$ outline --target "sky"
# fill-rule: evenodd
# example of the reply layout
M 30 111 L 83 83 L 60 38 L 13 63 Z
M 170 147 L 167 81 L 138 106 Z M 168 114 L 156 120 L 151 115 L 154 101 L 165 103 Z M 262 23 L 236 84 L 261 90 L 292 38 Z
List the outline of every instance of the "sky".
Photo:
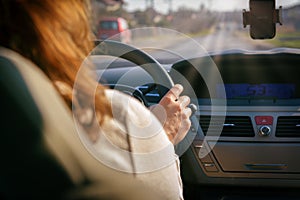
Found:
M 187 8 L 197 9 L 199 8 L 201 4 L 207 7 L 211 8 L 211 10 L 221 11 L 225 11 L 240 10 L 245 9 L 249 10 L 249 0 L 172 0 L 172 8 L 173 10 L 177 10 L 178 8 L 183 6 Z M 133 11 L 138 9 L 140 10 L 144 10 L 146 6 L 146 1 L 150 2 L 148 1 L 150 0 L 124 0 L 127 4 L 125 8 L 129 11 Z M 169 8 L 169 3 L 167 3 L 171 0 L 154 0 L 154 7 L 157 11 L 165 14 L 168 12 Z M 276 0 L 276 7 L 280 6 L 281 5 L 284 7 L 288 7 L 292 5 L 299 4 L 300 4 L 300 0 Z

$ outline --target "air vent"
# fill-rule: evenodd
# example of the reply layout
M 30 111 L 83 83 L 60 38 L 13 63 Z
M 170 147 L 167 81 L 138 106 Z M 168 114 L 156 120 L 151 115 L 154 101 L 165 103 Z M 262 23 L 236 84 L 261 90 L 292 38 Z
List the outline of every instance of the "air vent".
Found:
M 274 134 L 278 137 L 300 137 L 300 116 L 280 116 L 282 117 L 278 117 L 277 123 L 276 134 Z
M 213 136 L 215 135 L 219 135 L 220 131 L 222 131 L 220 136 L 235 137 L 254 137 L 254 132 L 250 117 L 246 116 L 226 116 L 225 121 L 224 123 L 223 119 L 225 119 L 221 116 L 215 116 L 213 117 L 213 121 L 211 121 L 211 116 L 207 115 L 201 115 L 200 118 L 200 125 L 205 135 L 207 134 L 207 131 L 210 124 L 210 132 L 209 134 Z

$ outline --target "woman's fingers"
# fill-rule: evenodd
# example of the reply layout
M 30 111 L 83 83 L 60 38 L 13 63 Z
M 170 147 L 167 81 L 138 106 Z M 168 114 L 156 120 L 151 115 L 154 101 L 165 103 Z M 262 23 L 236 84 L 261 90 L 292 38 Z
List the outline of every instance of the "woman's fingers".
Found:
M 187 107 L 190 103 L 190 98 L 187 96 L 182 96 L 178 98 L 178 102 L 181 106 L 183 108 Z
M 170 97 L 173 101 L 177 101 L 179 98 L 179 97 L 183 90 L 183 88 L 180 84 L 176 84 L 175 86 L 171 88 L 165 96 L 166 97 Z
M 183 112 L 184 114 L 183 115 L 183 119 L 188 119 L 189 122 L 190 120 L 189 119 L 190 115 L 191 117 L 192 111 L 189 107 L 186 107 Z
M 156 106 L 152 111 L 162 123 L 165 131 L 171 141 L 175 144 L 179 142 L 184 138 L 188 131 L 191 125 L 190 117 L 192 113 L 191 109 L 187 106 L 190 104 L 190 98 L 187 96 L 180 96 L 183 90 L 183 86 L 177 84 L 171 88 L 169 92 L 165 95 L 159 103 L 160 106 Z

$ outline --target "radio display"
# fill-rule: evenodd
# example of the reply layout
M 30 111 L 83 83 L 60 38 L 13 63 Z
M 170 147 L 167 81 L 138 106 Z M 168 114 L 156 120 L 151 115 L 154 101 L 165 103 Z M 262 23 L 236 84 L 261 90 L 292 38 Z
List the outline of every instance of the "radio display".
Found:
M 258 84 L 236 83 L 230 84 L 232 83 L 228 84 L 218 84 L 216 90 L 217 98 L 238 99 L 290 99 L 295 98 L 296 92 L 296 88 L 295 84 L 283 83 L 274 83 Z M 224 92 L 223 87 L 225 88 L 226 98 L 224 95 L 223 90 Z

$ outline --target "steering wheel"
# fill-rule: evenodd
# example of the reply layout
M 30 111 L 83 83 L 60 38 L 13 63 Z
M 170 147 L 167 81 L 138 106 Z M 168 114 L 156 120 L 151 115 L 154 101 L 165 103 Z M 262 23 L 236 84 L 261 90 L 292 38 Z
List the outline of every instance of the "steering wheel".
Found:
M 107 55 L 122 58 L 126 60 L 130 61 L 144 69 L 153 79 L 157 86 L 158 91 L 160 96 L 164 96 L 168 90 L 174 86 L 174 82 L 170 76 L 160 63 L 153 58 L 152 56 L 141 50 L 133 47 L 129 45 L 115 41 L 109 40 L 103 41 L 95 41 L 95 45 L 97 46 L 96 51 L 94 54 L 99 55 Z M 192 126 L 190 130 L 185 139 L 181 141 L 178 145 L 175 146 L 175 150 L 178 155 L 180 155 L 184 153 L 190 145 L 195 137 L 198 129 L 200 127 L 197 119 L 194 114 L 198 108 L 193 104 L 189 106 L 192 110 L 192 114 L 191 118 Z M 130 89 L 129 87 L 130 92 L 134 97 L 134 88 Z M 142 100 L 145 99 L 142 94 L 141 96 Z M 127 86 L 121 86 L 122 89 Z
M 115 41 L 111 40 L 106 40 L 104 41 L 96 41 L 95 44 L 97 45 L 96 54 L 99 55 L 108 55 L 118 57 L 130 61 L 144 69 L 153 79 L 157 86 L 160 96 L 164 96 L 167 91 L 174 86 L 174 82 L 167 72 L 158 61 L 155 60 L 152 56 L 141 50 L 120 42 Z

